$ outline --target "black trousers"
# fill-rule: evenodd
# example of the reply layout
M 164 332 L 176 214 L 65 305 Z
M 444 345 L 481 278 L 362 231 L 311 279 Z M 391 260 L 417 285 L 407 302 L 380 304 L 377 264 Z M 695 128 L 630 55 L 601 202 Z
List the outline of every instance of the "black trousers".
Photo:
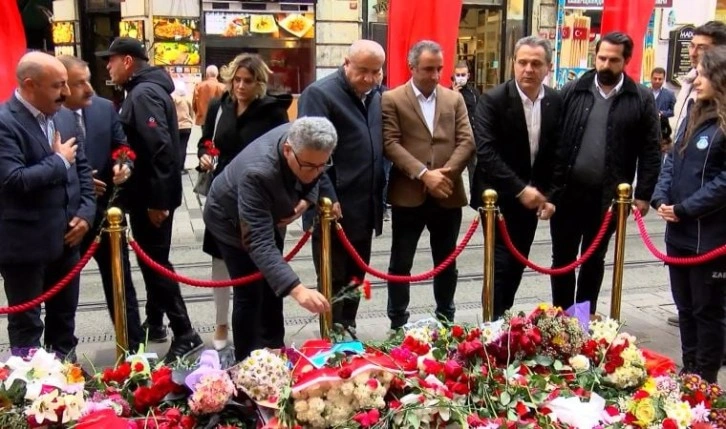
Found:
M 338 238 L 334 231 L 331 231 L 332 287 L 333 298 L 337 296 L 350 284 L 352 279 L 364 280 L 365 273 L 352 259 Z M 334 303 L 332 308 L 333 324 L 340 324 L 346 327 L 356 327 L 356 317 L 360 302 L 360 298 L 351 296 L 350 298 Z M 366 263 L 370 263 L 372 240 L 372 234 L 370 230 L 368 239 L 350 240 L 354 247 Z M 320 237 L 317 233 L 313 238 L 313 255 L 316 272 L 318 276 L 318 286 L 320 286 L 320 264 L 321 242 Z
M 180 168 L 183 172 L 185 162 L 188 142 L 191 134 L 192 129 L 179 129 L 179 142 L 180 140 L 179 151 Z
M 78 341 L 75 335 L 75 316 L 79 298 L 79 276 L 76 276 L 68 285 L 45 303 L 45 326 L 41 318 L 41 307 L 37 306 L 25 312 L 8 314 L 8 334 L 12 354 L 24 356 L 32 348 L 39 348 L 41 344 L 41 337 L 45 331 L 43 346 L 59 356 L 73 358 L 73 353 Z M 78 247 L 66 249 L 59 259 L 50 263 L 6 264 L 0 266 L 0 274 L 3 278 L 7 301 L 10 306 L 27 302 L 37 297 L 50 288 L 70 272 L 80 259 Z
M 669 266 L 671 289 L 678 312 L 683 362 L 688 364 L 710 382 L 716 382 L 718 371 L 721 367 L 724 347 L 724 320 L 726 316 L 724 309 L 726 293 L 726 256 L 709 263 L 695 266 Z M 667 244 L 667 255 L 681 257 L 694 256 L 695 252 L 683 250 Z
M 432 198 L 428 198 L 420 207 L 405 207 L 393 206 L 391 211 L 392 233 L 392 249 L 388 273 L 399 275 L 410 275 L 419 240 L 424 228 L 428 228 L 433 262 L 436 267 L 453 252 L 456 246 L 462 218 L 462 208 L 442 208 Z M 455 311 L 454 300 L 458 276 L 455 262 L 434 279 L 433 286 L 437 317 L 450 321 L 454 320 Z M 392 329 L 398 329 L 407 323 L 410 315 L 407 309 L 410 301 L 410 283 L 389 283 L 387 313 L 390 320 Z
M 553 267 L 560 267 L 571 263 L 590 246 L 601 226 L 605 213 L 602 204 L 602 190 L 573 189 L 568 189 L 550 222 L 553 258 Z M 616 222 L 613 220 L 599 247 L 589 260 L 580 266 L 577 278 L 574 271 L 563 275 L 550 277 L 554 305 L 567 309 L 575 303 L 590 302 L 590 314 L 596 314 L 598 298 L 604 275 L 604 261 L 610 239 L 615 231 Z
M 171 328 L 175 337 L 183 336 L 193 331 L 186 307 L 181 294 L 179 283 L 158 274 L 140 260 L 139 265 L 145 284 L 147 294 L 146 311 L 149 322 L 153 325 L 161 325 L 164 312 L 169 319 Z M 133 208 L 130 212 L 129 218 L 133 236 L 137 242 L 152 259 L 172 271 L 173 267 L 169 260 L 174 210 L 170 211 L 168 218 L 158 228 L 151 223 L 146 209 Z
M 125 296 L 126 304 L 126 313 L 129 347 L 130 351 L 136 351 L 139 345 L 145 341 L 145 335 L 141 327 L 138 302 L 135 289 L 131 275 L 128 245 L 124 236 L 122 243 L 122 260 Z M 105 298 L 112 323 L 114 320 L 114 301 L 113 284 L 111 266 L 111 255 L 108 234 L 104 233 L 94 257 L 100 272 Z M 84 254 L 90 246 L 95 237 L 93 233 L 89 232 L 84 239 L 80 246 L 80 255 Z M 96 216 L 103 216 L 100 212 Z M 91 231 L 96 231 L 97 226 Z
M 266 279 L 233 288 L 233 299 L 232 326 L 236 360 L 241 361 L 250 355 L 252 351 L 261 348 L 280 348 L 284 346 L 284 337 L 285 333 L 283 309 L 283 298 L 276 296 Z M 218 246 L 229 272 L 231 278 L 238 278 L 258 271 L 257 267 L 245 250 L 217 241 Z M 282 237 L 276 233 L 275 238 L 278 249 L 282 252 L 284 241 Z
M 510 309 L 514 303 L 515 296 L 520 284 L 525 266 L 518 262 L 503 242 L 501 235 L 497 229 L 495 236 L 495 255 L 494 300 L 494 317 L 499 318 L 503 316 L 505 311 Z M 535 210 L 530 210 L 521 205 L 518 201 L 512 201 L 499 206 L 506 222 L 508 231 L 514 245 L 523 255 L 528 256 L 536 231 L 538 219 Z

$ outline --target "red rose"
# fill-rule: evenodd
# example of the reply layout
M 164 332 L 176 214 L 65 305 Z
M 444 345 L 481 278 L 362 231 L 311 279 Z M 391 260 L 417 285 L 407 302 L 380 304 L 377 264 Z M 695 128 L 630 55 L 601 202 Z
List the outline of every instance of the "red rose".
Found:
M 138 362 L 134 364 L 134 372 L 140 373 L 140 372 L 144 371 L 144 367 L 143 363 L 139 362 Z
M 662 429 L 677 429 L 679 428 L 678 424 L 674 419 L 670 418 L 666 418 L 662 423 Z
M 611 405 L 605 407 L 605 411 L 607 412 L 610 417 L 614 417 L 619 415 L 620 413 L 617 407 Z
M 517 414 L 520 418 L 524 417 L 525 415 L 529 413 L 529 408 L 521 401 L 516 404 L 515 409 L 515 410 Z
M 364 411 L 355 415 L 353 418 L 361 427 L 366 428 L 373 426 L 377 423 L 380 418 L 380 412 L 376 409 L 372 409 L 366 412 Z
M 374 378 L 370 378 L 366 383 L 366 385 L 372 390 L 376 390 L 379 386 L 379 382 Z
M 640 389 L 633 395 L 633 399 L 638 400 L 646 398 L 648 398 L 650 395 L 647 391 Z
M 424 367 L 424 372 L 429 375 L 433 375 L 436 376 L 440 374 L 440 373 L 444 371 L 444 365 L 437 361 L 430 359 L 424 359 L 423 363 Z
M 468 395 L 470 392 L 469 386 L 467 384 L 459 382 L 455 382 L 451 389 L 453 393 L 460 395 Z
M 343 367 L 338 370 L 338 376 L 343 379 L 347 379 L 351 377 L 352 373 L 352 370 L 348 367 Z
M 462 327 L 458 325 L 454 325 L 451 329 L 451 333 L 454 338 L 459 338 L 463 337 L 465 332 L 463 328 Z
M 371 284 L 369 280 L 364 280 L 362 284 L 363 295 L 366 300 L 370 300 L 372 295 L 371 286 Z
M 463 373 L 463 369 L 462 365 L 457 362 L 453 360 L 448 360 L 444 365 L 444 372 L 446 377 L 450 379 L 455 380 L 459 378 Z
M 181 421 L 180 424 L 183 429 L 194 429 L 196 422 L 194 416 L 185 415 L 181 417 Z

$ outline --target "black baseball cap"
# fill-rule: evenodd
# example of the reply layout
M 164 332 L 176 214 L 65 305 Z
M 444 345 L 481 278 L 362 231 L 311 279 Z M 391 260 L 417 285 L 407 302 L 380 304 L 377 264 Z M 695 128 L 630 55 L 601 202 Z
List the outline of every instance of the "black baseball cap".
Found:
M 114 55 L 126 55 L 148 61 L 146 50 L 143 45 L 139 40 L 127 37 L 119 37 L 114 40 L 106 51 L 95 52 L 95 56 L 106 59 Z

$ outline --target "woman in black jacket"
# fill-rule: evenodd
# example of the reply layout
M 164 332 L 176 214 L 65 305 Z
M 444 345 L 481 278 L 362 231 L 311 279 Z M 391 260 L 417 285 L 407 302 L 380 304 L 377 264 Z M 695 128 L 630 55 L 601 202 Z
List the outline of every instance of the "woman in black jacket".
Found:
M 203 171 L 214 170 L 213 177 L 218 176 L 234 157 L 253 141 L 274 128 L 288 122 L 287 110 L 292 102 L 292 95 L 271 96 L 266 94 L 268 78 L 272 72 L 258 55 L 245 53 L 237 56 L 220 74 L 227 85 L 227 90 L 220 99 L 213 100 L 209 106 L 198 147 L 199 165 L 198 169 Z M 219 350 L 227 346 L 230 292 L 230 288 L 214 288 L 214 295 L 216 314 L 216 329 L 214 337 L 214 347 Z M 205 231 L 203 246 L 203 251 L 212 256 L 212 280 L 225 280 L 230 278 L 213 237 Z M 213 139 L 213 146 L 219 153 L 215 158 L 208 153 Z
M 685 257 L 706 253 L 726 243 L 726 110 L 726 47 L 715 47 L 703 54 L 694 85 L 696 100 L 690 109 L 688 120 L 683 122 L 677 133 L 674 147 L 664 163 L 652 201 L 660 216 L 668 222 L 665 237 L 668 256 Z M 684 372 L 700 374 L 707 381 L 715 383 L 722 361 L 724 346 L 724 306 L 726 287 L 726 258 L 722 257 L 707 263 L 693 266 L 685 265 L 669 265 L 672 294 L 678 310 Z

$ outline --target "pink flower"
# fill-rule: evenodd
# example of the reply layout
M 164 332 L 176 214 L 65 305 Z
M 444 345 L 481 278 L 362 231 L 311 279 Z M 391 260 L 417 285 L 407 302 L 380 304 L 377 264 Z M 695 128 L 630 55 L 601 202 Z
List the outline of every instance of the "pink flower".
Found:
M 229 400 L 235 392 L 234 385 L 226 373 L 210 373 L 201 377 L 199 382 L 195 386 L 196 389 L 189 399 L 189 404 L 190 408 L 194 414 L 212 414 L 222 411 Z
M 380 417 L 380 413 L 378 409 L 372 409 L 366 412 L 364 411 L 355 415 L 353 418 L 358 424 L 364 428 L 368 428 L 374 425 L 379 421 Z

